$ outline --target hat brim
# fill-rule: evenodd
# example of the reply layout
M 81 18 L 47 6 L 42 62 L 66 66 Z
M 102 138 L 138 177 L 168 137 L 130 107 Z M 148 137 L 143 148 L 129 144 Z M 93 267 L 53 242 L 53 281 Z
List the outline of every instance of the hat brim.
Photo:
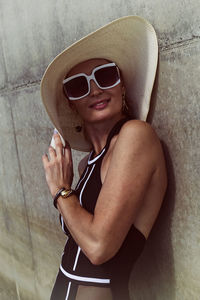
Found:
M 64 139 L 68 141 L 71 147 L 76 150 L 89 152 L 92 146 L 85 138 L 83 131 L 77 132 L 76 127 L 81 125 L 81 120 L 76 113 L 72 111 L 63 93 L 63 89 L 62 82 L 66 75 L 72 67 L 83 61 L 94 58 L 103 58 L 115 62 L 119 67 L 122 72 L 126 91 L 126 99 L 130 111 L 130 115 L 135 119 L 146 120 L 150 105 L 150 100 L 156 72 L 158 56 L 158 45 L 155 31 L 151 24 L 141 17 L 135 16 L 126 16 L 118 19 L 104 26 L 76 42 L 67 48 L 57 56 L 55 58 L 46 69 L 41 82 L 41 95 L 44 105 L 51 120 Z

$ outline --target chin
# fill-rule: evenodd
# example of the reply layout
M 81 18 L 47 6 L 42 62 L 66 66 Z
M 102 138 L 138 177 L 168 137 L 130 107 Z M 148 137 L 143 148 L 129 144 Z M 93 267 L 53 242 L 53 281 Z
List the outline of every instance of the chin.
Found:
M 95 114 L 90 115 L 90 117 L 86 120 L 84 121 L 89 122 L 102 122 L 107 120 L 111 120 L 112 118 L 116 118 L 116 117 L 121 115 L 121 111 L 111 112 L 110 111 L 106 112 L 100 111 L 102 112 L 99 112 Z

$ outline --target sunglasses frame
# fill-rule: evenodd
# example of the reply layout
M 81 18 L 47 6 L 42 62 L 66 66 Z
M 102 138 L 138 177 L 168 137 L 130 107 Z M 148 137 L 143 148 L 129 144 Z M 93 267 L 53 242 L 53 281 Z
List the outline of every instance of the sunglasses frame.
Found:
M 67 78 L 63 80 L 63 85 L 73 79 L 78 77 L 82 77 L 82 76 L 86 78 L 88 86 L 88 92 L 83 95 L 79 97 L 71 97 L 67 96 L 69 100 L 78 100 L 87 96 L 90 94 L 91 88 L 90 81 L 93 80 L 97 86 L 101 89 L 107 89 L 112 88 L 119 84 L 121 82 L 120 78 L 120 74 L 119 69 L 115 63 L 113 62 L 111 63 L 109 63 L 98 66 L 93 69 L 91 75 L 88 75 L 84 73 L 80 73 Z M 95 72 L 99 70 L 104 68 L 111 67 L 111 66 L 115 66 L 117 70 L 119 78 L 113 85 L 106 87 L 101 87 L 97 81 L 95 77 Z

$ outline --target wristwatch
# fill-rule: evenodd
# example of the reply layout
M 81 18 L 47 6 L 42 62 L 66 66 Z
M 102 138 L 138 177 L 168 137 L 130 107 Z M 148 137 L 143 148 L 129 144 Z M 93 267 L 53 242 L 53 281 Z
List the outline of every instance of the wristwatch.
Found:
M 66 198 L 75 193 L 75 191 L 71 189 L 67 189 L 63 187 L 63 188 L 60 189 L 56 194 L 53 200 L 54 207 L 57 209 L 57 200 L 60 196 L 64 198 Z

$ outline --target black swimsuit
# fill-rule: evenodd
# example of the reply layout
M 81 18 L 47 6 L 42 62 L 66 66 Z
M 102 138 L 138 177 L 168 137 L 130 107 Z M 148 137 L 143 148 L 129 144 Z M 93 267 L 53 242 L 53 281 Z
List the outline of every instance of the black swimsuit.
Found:
M 134 263 L 142 252 L 146 240 L 143 234 L 133 225 L 131 227 L 121 247 L 115 256 L 108 261 L 100 265 L 93 265 L 81 250 L 81 249 L 75 242 L 64 224 L 62 216 L 60 214 L 60 219 L 63 231 L 69 236 L 65 246 L 60 267 L 60 271 L 56 281 L 52 295 L 51 300 L 55 299 L 71 300 L 75 299 L 76 291 L 78 285 L 88 285 L 110 287 L 112 291 L 113 300 L 124 300 L 129 299 L 128 286 L 129 277 Z M 117 122 L 110 132 L 105 146 L 99 154 L 93 159 L 94 150 L 91 151 L 89 156 L 87 165 L 75 189 L 81 205 L 84 208 L 89 212 L 93 214 L 98 196 L 100 192 L 102 185 L 100 176 L 100 172 L 102 160 L 108 149 L 111 140 L 114 135 L 118 134 L 123 124 L 130 119 L 124 118 Z M 66 285 L 62 289 L 65 289 L 62 297 L 56 294 L 56 290 L 61 289 L 58 282 L 60 277 Z

